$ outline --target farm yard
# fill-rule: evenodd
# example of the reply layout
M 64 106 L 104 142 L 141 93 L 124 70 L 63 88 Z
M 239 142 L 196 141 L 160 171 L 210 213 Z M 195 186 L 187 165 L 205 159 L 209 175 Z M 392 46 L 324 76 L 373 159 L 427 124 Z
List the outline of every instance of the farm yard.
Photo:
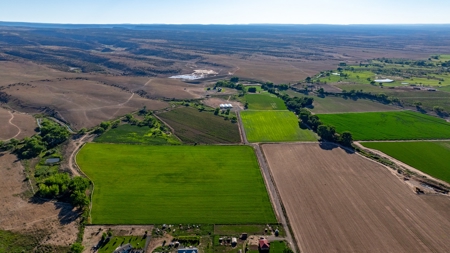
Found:
M 93 180 L 95 187 L 93 196 L 92 219 L 92 224 L 158 224 L 167 223 L 178 224 L 183 223 L 222 224 L 263 224 L 276 222 L 276 220 L 253 149 L 246 146 L 151 146 L 112 144 L 89 143 L 84 146 L 77 156 L 78 163 L 83 171 Z
M 450 139 L 450 123 L 446 122 L 445 120 L 427 115 L 409 111 L 401 111 L 397 112 L 379 112 L 357 113 L 325 114 L 317 114 L 322 122 L 335 126 L 337 132 L 349 131 L 352 133 L 355 140 L 383 140 L 436 139 Z
M 416 194 L 387 168 L 355 154 L 350 154 L 336 146 L 309 143 L 307 144 L 263 144 L 263 149 L 301 252 L 450 252 L 450 246 L 447 241 L 450 230 L 450 221 L 442 212 L 434 210 L 424 199 L 426 195 L 420 196 Z
M 233 123 L 229 120 L 224 120 L 224 117 L 216 116 L 211 112 L 205 111 L 201 112 L 197 109 L 190 107 L 181 107 L 157 115 L 161 118 L 174 129 L 176 135 L 185 143 L 201 143 L 206 144 L 229 143 L 240 143 L 240 137 L 239 130 L 237 124 Z
M 271 142 L 294 141 L 317 141 L 317 139 L 312 131 L 300 128 L 298 118 L 291 111 L 242 111 L 241 116 L 245 131 L 249 142 Z
M 422 142 L 361 142 L 362 145 L 369 148 L 379 150 L 384 153 L 421 171 L 434 177 L 450 183 L 450 142 L 434 142 L 424 141 Z
M 248 103 L 248 109 L 251 110 L 287 110 L 283 100 L 279 98 L 274 95 L 267 92 L 263 92 L 265 93 L 257 94 L 246 94 L 244 97 L 244 101 Z

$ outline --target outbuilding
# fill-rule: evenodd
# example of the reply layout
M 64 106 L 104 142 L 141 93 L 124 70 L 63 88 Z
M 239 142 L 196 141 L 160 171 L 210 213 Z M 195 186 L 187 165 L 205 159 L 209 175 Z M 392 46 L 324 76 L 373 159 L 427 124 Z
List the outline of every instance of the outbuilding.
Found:
M 395 81 L 391 79 L 376 79 L 378 80 L 373 80 L 377 83 L 391 83 Z

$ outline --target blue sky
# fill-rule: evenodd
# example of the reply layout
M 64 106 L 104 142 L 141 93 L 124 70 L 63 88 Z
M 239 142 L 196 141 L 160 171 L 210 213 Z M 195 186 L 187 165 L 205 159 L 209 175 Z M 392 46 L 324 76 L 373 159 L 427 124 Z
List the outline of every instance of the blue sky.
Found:
M 450 0 L 308 0 L 224 0 L 220 1 L 212 0 L 130 0 L 124 1 L 112 0 L 0 0 L 0 21 L 12 21 L 58 23 L 99 24 L 113 24 L 122 23 L 145 24 L 161 23 L 170 24 L 240 24 L 263 23 L 300 24 L 442 24 L 450 24 Z

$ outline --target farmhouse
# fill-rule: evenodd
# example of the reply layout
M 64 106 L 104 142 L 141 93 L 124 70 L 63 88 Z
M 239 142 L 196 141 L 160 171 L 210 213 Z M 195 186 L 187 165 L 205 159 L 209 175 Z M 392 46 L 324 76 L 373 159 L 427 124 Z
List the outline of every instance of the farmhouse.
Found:
M 264 253 L 268 253 L 270 249 L 270 244 L 267 239 L 263 238 L 262 237 L 259 241 L 258 248 L 259 252 Z
M 198 253 L 198 249 L 193 247 L 189 248 L 182 248 L 178 249 L 177 253 Z
M 376 79 L 378 80 L 373 80 L 377 83 L 390 83 L 394 82 L 394 80 L 388 79 Z

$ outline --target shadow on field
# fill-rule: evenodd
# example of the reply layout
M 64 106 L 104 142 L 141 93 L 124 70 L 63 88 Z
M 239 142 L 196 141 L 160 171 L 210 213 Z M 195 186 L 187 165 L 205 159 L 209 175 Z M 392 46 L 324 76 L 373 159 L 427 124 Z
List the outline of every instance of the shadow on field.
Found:
M 347 148 L 341 146 L 337 144 L 328 142 L 320 142 L 319 145 L 321 149 L 326 150 L 332 150 L 338 148 L 343 149 L 346 153 L 350 154 L 354 154 L 355 152 L 354 150 Z
M 80 217 L 81 213 L 79 210 L 74 208 L 71 204 L 62 202 L 53 202 L 54 205 L 56 210 L 58 210 L 58 218 L 61 225 L 66 225 L 71 223 Z M 40 205 L 47 203 L 52 201 L 49 199 L 45 199 L 37 197 L 34 197 L 30 198 L 29 203 Z

